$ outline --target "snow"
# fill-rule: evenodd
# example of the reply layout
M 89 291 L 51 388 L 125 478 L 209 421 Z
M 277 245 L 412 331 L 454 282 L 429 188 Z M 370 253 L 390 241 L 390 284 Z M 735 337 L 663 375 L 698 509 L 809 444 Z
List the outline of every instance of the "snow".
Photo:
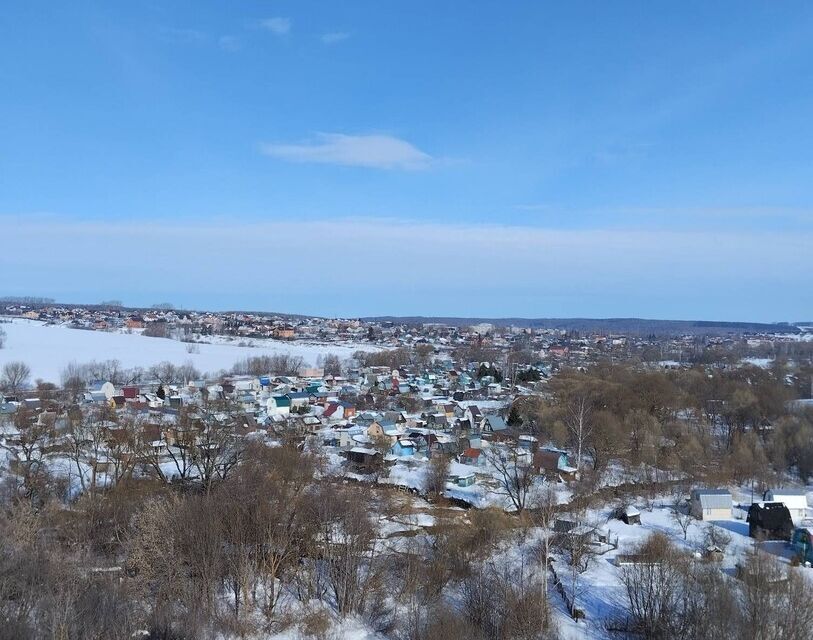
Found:
M 5 348 L 0 349 L 0 366 L 10 361 L 21 360 L 32 369 L 31 380 L 39 379 L 59 383 L 63 368 L 72 361 L 80 364 L 92 361 L 118 360 L 124 368 L 149 367 L 163 361 L 183 364 L 190 362 L 202 372 L 214 372 L 230 368 L 237 362 L 251 356 L 282 354 L 286 353 L 304 358 L 305 362 L 314 365 L 319 356 L 332 352 L 344 360 L 359 350 L 378 350 L 370 345 L 349 344 L 286 342 L 271 340 L 250 340 L 251 346 L 242 347 L 225 341 L 212 344 L 197 343 L 193 345 L 170 339 L 145 337 L 137 333 L 108 332 L 74 329 L 58 325 L 47 325 L 38 321 L 15 318 L 9 323 L 5 322 L 0 325 L 7 335 Z
M 765 369 L 770 368 L 773 362 L 773 358 L 766 358 L 748 357 L 742 359 L 741 362 L 747 364 L 760 368 Z

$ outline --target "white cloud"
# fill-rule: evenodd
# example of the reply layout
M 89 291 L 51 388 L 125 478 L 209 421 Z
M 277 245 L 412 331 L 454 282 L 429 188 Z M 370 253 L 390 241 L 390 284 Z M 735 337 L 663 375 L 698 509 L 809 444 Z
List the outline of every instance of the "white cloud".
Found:
M 351 135 L 332 133 L 319 133 L 314 140 L 299 144 L 287 144 L 267 143 L 262 145 L 261 149 L 264 154 L 291 162 L 332 164 L 387 169 L 415 170 L 428 168 L 434 160 L 431 156 L 404 140 L 384 134 L 360 135 Z
M 260 21 L 260 26 L 276 35 L 284 35 L 289 33 L 292 25 L 290 18 L 278 17 L 274 17 Z
M 348 39 L 351 34 L 347 32 L 330 32 L 322 35 L 320 39 L 324 44 L 329 45 L 338 43 Z

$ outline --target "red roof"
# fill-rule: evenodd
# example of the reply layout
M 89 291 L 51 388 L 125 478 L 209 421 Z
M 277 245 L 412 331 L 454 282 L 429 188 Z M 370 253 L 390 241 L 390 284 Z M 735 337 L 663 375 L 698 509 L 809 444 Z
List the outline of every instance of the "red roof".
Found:
M 463 452 L 462 456 L 469 458 L 478 458 L 481 453 L 481 449 L 469 448 Z

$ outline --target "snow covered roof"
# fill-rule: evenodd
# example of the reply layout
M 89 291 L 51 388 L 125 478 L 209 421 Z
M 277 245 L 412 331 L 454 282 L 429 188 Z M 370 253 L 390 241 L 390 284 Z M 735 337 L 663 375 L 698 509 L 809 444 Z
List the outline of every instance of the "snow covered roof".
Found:
M 720 509 L 731 508 L 732 504 L 732 497 L 729 491 L 721 489 L 695 489 L 692 493 L 694 499 L 698 500 L 704 509 Z
M 808 505 L 806 492 L 797 490 L 770 490 L 765 493 L 765 499 L 771 501 L 784 503 L 788 508 L 795 509 L 807 509 Z
M 362 447 L 352 447 L 349 451 L 353 453 L 356 453 L 368 455 L 375 455 L 378 453 L 375 449 L 371 449 Z

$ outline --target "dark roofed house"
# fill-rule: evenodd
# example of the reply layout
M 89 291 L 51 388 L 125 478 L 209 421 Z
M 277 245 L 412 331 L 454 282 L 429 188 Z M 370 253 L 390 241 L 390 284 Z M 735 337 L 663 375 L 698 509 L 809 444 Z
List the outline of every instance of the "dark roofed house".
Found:
M 784 540 L 790 541 L 794 528 L 790 513 L 787 507 L 782 502 L 767 502 L 762 504 L 758 503 L 752 504 L 749 509 L 747 519 L 749 526 L 749 536 L 759 539 Z
M 363 447 L 353 447 L 346 452 L 346 456 L 349 464 L 352 468 L 362 473 L 370 473 L 375 471 L 381 466 L 382 460 L 382 456 L 380 452 L 376 450 Z
M 544 474 L 546 478 L 550 479 L 575 480 L 577 469 L 569 465 L 567 454 L 562 451 L 550 449 L 539 449 L 533 455 L 533 463 L 536 470 L 540 473 Z

